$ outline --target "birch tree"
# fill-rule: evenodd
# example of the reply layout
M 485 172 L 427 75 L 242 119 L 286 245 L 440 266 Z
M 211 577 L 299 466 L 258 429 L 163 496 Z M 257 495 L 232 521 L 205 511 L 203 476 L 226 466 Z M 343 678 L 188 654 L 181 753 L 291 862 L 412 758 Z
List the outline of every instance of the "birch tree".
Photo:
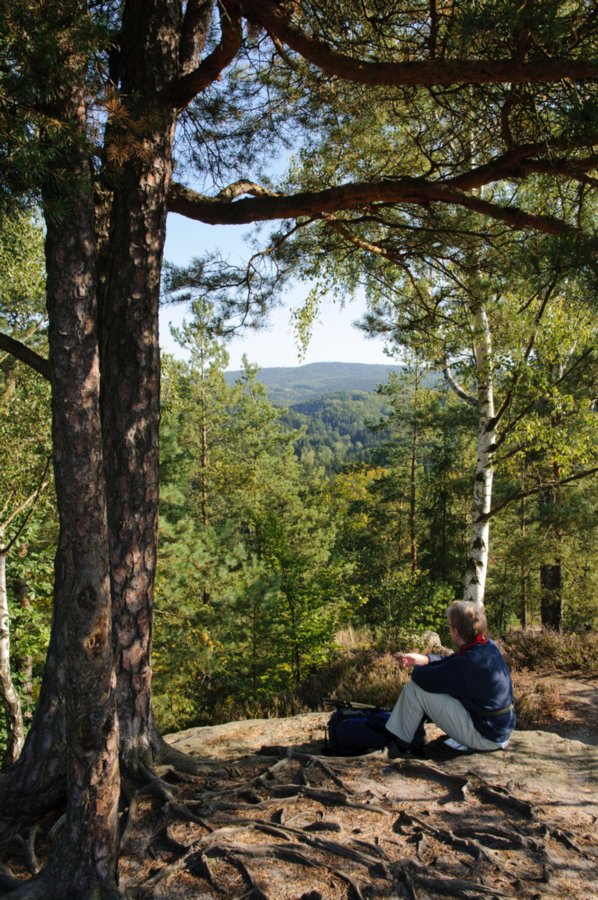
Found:
M 44 426 L 45 409 L 48 399 L 43 390 L 36 389 L 35 378 L 8 353 L 0 353 L 0 451 L 2 458 L 0 469 L 0 695 L 4 704 L 7 740 L 5 759 L 9 764 L 17 759 L 22 749 L 25 736 L 21 701 L 12 675 L 10 616 L 8 599 L 7 574 L 10 553 L 15 549 L 37 502 L 48 481 L 49 444 L 47 430 Z M 34 221 L 29 211 L 0 214 L 0 321 L 8 344 L 26 340 L 33 346 L 44 346 L 42 303 L 44 284 L 41 229 Z
M 470 547 L 466 567 L 463 599 L 483 605 L 488 564 L 490 520 L 494 474 L 493 456 L 497 440 L 495 420 L 494 383 L 494 367 L 490 321 L 482 300 L 475 304 L 473 317 L 472 340 L 476 374 L 477 392 L 476 400 L 458 387 L 458 394 L 476 405 L 478 413 L 477 446 L 477 458 L 473 484 L 472 519 Z M 450 383 L 455 385 L 448 366 L 445 370 Z
M 582 381 L 589 378 L 587 399 L 581 401 L 577 422 L 585 431 L 586 410 L 591 402 L 591 372 L 594 368 L 591 311 L 582 307 L 574 310 L 575 288 L 570 278 L 567 284 L 570 322 L 563 332 L 563 320 L 555 314 L 566 301 L 554 278 L 536 291 L 513 274 L 506 280 L 521 290 L 518 296 L 501 292 L 498 285 L 480 284 L 477 274 L 469 278 L 457 278 L 452 303 L 446 286 L 439 287 L 435 299 L 427 297 L 428 310 L 433 309 L 437 327 L 433 330 L 430 319 L 422 332 L 416 323 L 423 311 L 419 301 L 408 318 L 391 303 L 386 305 L 386 326 L 378 320 L 376 328 L 385 327 L 393 334 L 393 308 L 396 338 L 427 347 L 431 361 L 444 370 L 446 379 L 458 397 L 475 407 L 477 414 L 477 458 L 474 477 L 470 549 L 465 575 L 464 596 L 477 602 L 484 602 L 490 543 L 490 522 L 497 511 L 521 496 L 517 490 L 497 500 L 493 487 L 495 472 L 533 446 L 538 454 L 555 426 L 548 409 L 553 403 L 570 405 L 566 399 L 567 384 L 576 368 Z M 555 369 L 546 358 L 542 348 L 553 344 L 555 327 L 563 347 L 574 345 L 577 350 L 569 354 L 567 362 Z M 580 446 L 580 454 L 568 459 L 567 476 L 574 480 L 594 472 L 591 455 Z M 526 492 L 550 490 L 556 476 L 553 467 L 538 486 Z M 463 383 L 455 374 L 455 366 L 467 380 Z M 554 398 L 547 408 L 548 396 Z

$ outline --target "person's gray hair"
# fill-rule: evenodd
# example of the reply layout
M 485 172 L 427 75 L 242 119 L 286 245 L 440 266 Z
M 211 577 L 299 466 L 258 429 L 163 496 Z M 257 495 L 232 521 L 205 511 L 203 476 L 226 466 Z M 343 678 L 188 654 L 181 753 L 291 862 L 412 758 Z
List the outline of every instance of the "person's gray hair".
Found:
M 470 642 L 474 640 L 478 634 L 486 636 L 488 626 L 485 611 L 483 605 L 479 603 L 471 601 L 456 600 L 448 606 L 446 612 L 449 625 L 453 626 L 459 634 L 466 642 Z

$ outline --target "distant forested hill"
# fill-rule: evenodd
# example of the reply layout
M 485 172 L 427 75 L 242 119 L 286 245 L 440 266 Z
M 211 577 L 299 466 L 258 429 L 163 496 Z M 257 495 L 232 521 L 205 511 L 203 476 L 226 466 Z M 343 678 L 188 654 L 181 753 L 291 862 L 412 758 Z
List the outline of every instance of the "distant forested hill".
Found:
M 376 393 L 377 386 L 386 383 L 391 372 L 401 373 L 402 366 L 343 363 L 316 363 L 294 368 L 266 368 L 258 371 L 257 380 L 266 386 L 271 403 L 288 408 L 282 418 L 283 423 L 297 431 L 298 436 L 295 445 L 296 454 L 307 469 L 323 467 L 327 472 L 337 472 L 349 465 L 371 460 L 373 452 L 389 437 L 385 432 L 375 431 L 369 426 L 377 424 L 387 410 L 387 398 Z M 231 385 L 241 372 L 226 372 L 226 378 Z
M 366 392 L 374 391 L 378 385 L 386 382 L 391 371 L 399 373 L 403 368 L 399 365 L 383 365 L 352 363 L 327 362 L 309 364 L 297 367 L 264 368 L 258 371 L 257 380 L 267 387 L 269 397 L 272 403 L 282 406 L 291 406 L 298 403 L 331 394 L 357 391 Z M 238 372 L 226 372 L 227 383 L 232 384 L 242 373 Z
M 294 404 L 288 408 L 282 419 L 285 424 L 298 431 L 299 435 L 295 443 L 295 452 L 306 468 L 321 467 L 330 472 L 337 472 L 349 465 L 360 462 L 371 461 L 374 450 L 389 438 L 387 430 L 377 431 L 368 426 L 376 425 L 387 408 L 387 398 L 373 391 L 352 391 L 336 393 Z

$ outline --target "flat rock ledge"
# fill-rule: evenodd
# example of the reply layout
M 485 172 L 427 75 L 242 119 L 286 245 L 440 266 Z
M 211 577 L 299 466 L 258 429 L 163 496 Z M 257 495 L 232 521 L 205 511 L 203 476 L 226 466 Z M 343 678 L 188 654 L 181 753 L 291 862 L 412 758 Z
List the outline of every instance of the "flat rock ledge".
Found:
M 445 760 L 431 748 L 428 759 L 403 758 L 390 762 L 383 750 L 356 757 L 336 757 L 324 753 L 325 726 L 330 713 L 313 713 L 289 718 L 251 720 L 183 731 L 168 738 L 169 744 L 197 759 L 197 773 L 188 785 L 180 785 L 194 814 L 181 816 L 166 829 L 171 854 L 153 854 L 152 870 L 139 882 L 140 861 L 130 860 L 141 892 L 133 895 L 160 900 L 228 897 L 267 900 L 372 900 L 379 897 L 431 900 L 490 897 L 535 900 L 547 897 L 586 900 L 597 897 L 598 747 L 546 731 L 517 731 L 505 752 L 469 754 Z M 441 733 L 430 727 L 427 739 L 434 741 Z
M 516 792 L 528 795 L 541 805 L 543 800 L 552 806 L 557 815 L 566 815 L 568 810 L 585 810 L 589 817 L 598 817 L 598 747 L 576 740 L 570 740 L 548 731 L 515 731 L 507 750 L 494 753 L 478 753 L 444 761 L 438 765 L 446 772 L 463 775 L 472 771 L 490 783 L 503 785 Z M 206 761 L 231 762 L 266 751 L 270 748 L 277 752 L 287 750 L 319 755 L 324 751 L 326 726 L 330 713 L 305 714 L 287 718 L 256 719 L 189 729 L 169 736 L 165 739 L 175 748 Z M 352 759 L 365 765 L 369 759 L 385 757 L 382 751 Z M 427 737 L 432 740 L 441 733 L 436 729 L 427 725 Z

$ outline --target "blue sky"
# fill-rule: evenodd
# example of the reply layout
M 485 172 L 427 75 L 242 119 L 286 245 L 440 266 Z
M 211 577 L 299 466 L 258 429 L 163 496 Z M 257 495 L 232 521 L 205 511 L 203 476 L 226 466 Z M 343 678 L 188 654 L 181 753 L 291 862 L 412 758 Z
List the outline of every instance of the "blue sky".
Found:
M 292 331 L 290 310 L 301 305 L 310 287 L 300 283 L 285 295 L 285 305 L 272 313 L 268 330 L 233 339 L 228 348 L 230 355 L 229 370 L 240 369 L 243 354 L 247 355 L 250 362 L 261 367 L 296 366 L 316 362 L 351 362 L 391 364 L 392 360 L 383 353 L 384 342 L 380 339 L 367 338 L 352 324 L 364 311 L 364 300 L 355 300 L 342 309 L 332 303 L 322 310 L 313 328 L 312 338 L 304 358 L 300 358 Z M 210 226 L 188 220 L 180 216 L 171 214 L 168 219 L 165 259 L 179 265 L 187 264 L 194 256 L 199 256 L 207 249 L 218 249 L 232 260 L 245 257 L 243 237 L 247 232 L 247 226 Z M 169 322 L 179 325 L 189 311 L 182 307 L 170 307 L 163 310 L 160 318 L 161 346 L 164 351 L 180 355 L 180 349 L 170 335 Z

